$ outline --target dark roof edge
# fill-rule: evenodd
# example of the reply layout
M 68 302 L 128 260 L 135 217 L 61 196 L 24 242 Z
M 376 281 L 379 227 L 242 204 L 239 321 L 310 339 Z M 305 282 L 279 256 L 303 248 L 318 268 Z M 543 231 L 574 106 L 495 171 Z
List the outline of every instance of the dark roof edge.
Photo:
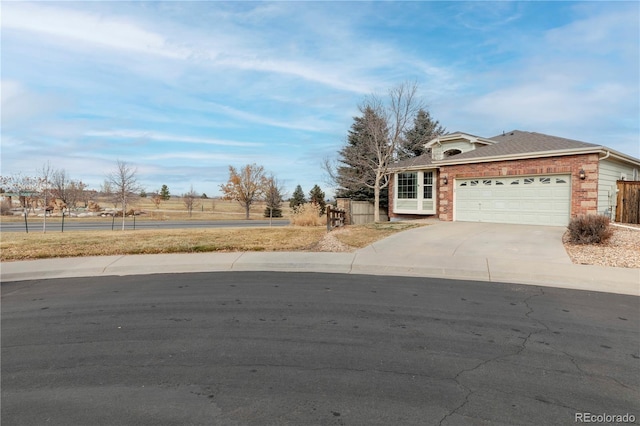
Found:
M 593 153 L 604 154 L 608 153 L 612 156 L 640 167 L 640 159 L 624 154 L 602 145 L 594 145 L 589 147 L 567 149 L 546 151 L 531 152 L 484 157 L 479 157 L 467 159 L 461 159 L 457 160 L 453 158 L 445 160 L 434 160 L 432 165 L 451 165 L 500 161 L 535 158 L 540 157 L 566 156 L 568 155 Z

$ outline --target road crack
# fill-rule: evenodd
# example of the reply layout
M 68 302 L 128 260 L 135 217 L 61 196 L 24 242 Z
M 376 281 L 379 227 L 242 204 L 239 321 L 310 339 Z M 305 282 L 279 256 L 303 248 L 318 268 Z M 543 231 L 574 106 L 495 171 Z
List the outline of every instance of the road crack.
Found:
M 462 370 L 456 374 L 456 375 L 452 380 L 461 388 L 466 391 L 464 401 L 444 416 L 438 423 L 438 425 L 442 425 L 444 421 L 459 411 L 469 402 L 469 398 L 477 391 L 475 391 L 461 383 L 460 378 L 463 374 L 472 372 L 492 362 L 505 358 L 518 355 L 523 352 L 531 336 L 538 333 L 538 331 L 531 331 L 524 339 L 515 353 L 507 354 L 502 354 L 481 362 L 474 367 Z M 529 317 L 533 310 L 528 303 L 530 299 L 544 295 L 543 289 L 539 289 L 541 293 L 537 294 L 533 294 L 524 299 L 522 303 L 526 306 L 528 310 L 525 314 L 526 318 L 539 322 Z M 542 324 L 547 330 L 546 325 Z

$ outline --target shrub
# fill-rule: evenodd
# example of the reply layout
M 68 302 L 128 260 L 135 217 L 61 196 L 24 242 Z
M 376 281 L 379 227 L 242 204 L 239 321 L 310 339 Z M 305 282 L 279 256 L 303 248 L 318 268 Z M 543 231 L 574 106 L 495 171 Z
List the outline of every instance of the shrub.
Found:
M 280 208 L 274 208 L 270 209 L 269 207 L 266 207 L 264 211 L 264 217 L 267 218 L 271 217 L 276 218 L 280 218 L 283 216 L 282 213 L 282 209 Z
M 568 227 L 569 237 L 569 241 L 576 244 L 596 244 L 605 242 L 611 237 L 613 232 L 609 225 L 609 218 L 601 215 L 586 215 L 573 218 Z
M 322 225 L 326 223 L 326 219 L 322 216 L 322 212 L 319 205 L 314 204 L 310 203 L 306 203 L 298 206 L 294 208 L 291 218 L 291 224 L 299 226 L 318 226 Z

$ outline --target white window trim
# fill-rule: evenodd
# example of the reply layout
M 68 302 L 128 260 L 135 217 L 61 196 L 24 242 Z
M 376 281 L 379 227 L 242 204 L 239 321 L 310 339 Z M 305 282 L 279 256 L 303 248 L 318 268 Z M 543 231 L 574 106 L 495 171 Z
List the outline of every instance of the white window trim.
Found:
M 436 208 L 438 193 L 438 176 L 437 169 L 426 169 L 424 170 L 410 170 L 412 171 L 394 173 L 393 213 L 400 214 L 406 214 L 427 215 L 436 214 Z M 399 201 L 405 201 L 408 199 L 398 199 L 398 178 L 400 173 L 413 173 L 413 172 L 417 173 L 417 198 L 409 200 L 415 200 L 417 204 L 417 209 L 401 209 L 397 207 Z M 433 172 L 432 197 L 431 199 L 424 199 L 424 172 Z M 433 200 L 433 209 L 429 210 L 423 210 L 422 208 L 424 200 Z

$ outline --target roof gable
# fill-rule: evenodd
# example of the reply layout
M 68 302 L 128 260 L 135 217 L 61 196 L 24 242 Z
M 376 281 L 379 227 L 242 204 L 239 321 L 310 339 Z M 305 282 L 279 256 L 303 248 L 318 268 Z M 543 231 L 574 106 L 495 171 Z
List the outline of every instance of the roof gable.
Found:
M 464 140 L 472 144 L 476 144 L 487 145 L 495 143 L 494 141 L 484 138 L 467 133 L 457 131 L 443 135 L 437 137 L 425 144 L 425 148 L 430 148 L 434 146 L 434 145 L 445 144 L 452 141 Z
M 515 130 L 510 132 L 506 133 L 490 138 L 494 143 L 493 145 L 480 146 L 475 150 L 463 153 L 447 158 L 442 162 L 491 157 L 498 157 L 522 154 L 530 154 L 538 152 L 560 151 L 576 149 L 593 148 L 600 148 L 599 145 L 533 132 L 528 132 Z

